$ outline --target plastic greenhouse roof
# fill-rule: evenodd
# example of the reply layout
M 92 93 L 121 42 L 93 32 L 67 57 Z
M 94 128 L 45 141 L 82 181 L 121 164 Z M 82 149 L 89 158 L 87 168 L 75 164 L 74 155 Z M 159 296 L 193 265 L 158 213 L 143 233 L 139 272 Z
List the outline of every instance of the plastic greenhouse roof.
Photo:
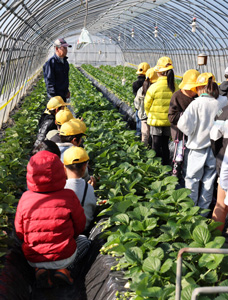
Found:
M 228 23 L 228 0 L 195 0 L 191 1 L 183 0 L 156 0 L 155 4 L 152 0 L 111 0 L 107 1 L 93 0 L 88 0 L 88 12 L 86 9 L 86 0 L 20 0 L 16 1 L 8 0 L 0 0 L 0 40 L 1 50 L 4 51 L 13 47 L 18 47 L 20 42 L 24 45 L 38 47 L 49 48 L 58 37 L 66 37 L 78 35 L 85 24 L 89 32 L 94 35 L 101 35 L 110 37 L 125 51 L 156 51 L 162 49 L 170 50 L 178 52 L 197 51 L 201 50 L 208 51 L 214 51 L 218 54 L 227 55 L 228 31 L 227 33 Z M 191 25 L 193 17 L 196 17 L 196 33 L 191 32 Z M 154 37 L 155 25 L 158 29 L 158 38 Z M 134 38 L 131 37 L 132 28 L 134 31 Z M 121 40 L 117 42 L 120 34 Z

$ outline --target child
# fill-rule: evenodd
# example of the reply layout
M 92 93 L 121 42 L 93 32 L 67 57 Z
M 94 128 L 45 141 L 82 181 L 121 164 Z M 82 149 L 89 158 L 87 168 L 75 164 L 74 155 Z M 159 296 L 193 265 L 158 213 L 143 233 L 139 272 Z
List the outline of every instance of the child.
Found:
M 211 203 L 213 194 L 213 186 L 216 175 L 216 162 L 211 148 L 210 137 L 210 131 L 214 121 L 217 112 L 227 104 L 227 98 L 225 97 L 219 96 L 219 91 L 218 86 L 215 82 L 215 76 L 211 73 L 202 73 L 197 79 L 196 83 L 190 90 L 196 90 L 199 97 L 192 101 L 178 121 L 177 126 L 188 138 L 186 146 L 190 151 L 188 157 L 187 168 L 185 180 L 185 186 L 191 190 L 191 197 L 195 204 L 204 209 L 208 209 Z M 199 191 L 200 181 L 202 184 Z
M 84 211 L 77 197 L 73 191 L 68 189 L 64 189 L 66 182 L 66 176 L 64 170 L 64 166 L 57 155 L 48 151 L 41 151 L 31 157 L 27 167 L 27 185 L 29 190 L 24 193 L 19 201 L 15 218 L 15 227 L 18 238 L 23 241 L 22 247 L 25 257 L 30 265 L 35 268 L 36 274 L 37 284 L 46 284 L 50 288 L 53 284 L 53 280 L 62 280 L 72 285 L 73 280 L 67 267 L 75 261 L 81 254 L 81 248 L 78 252 L 76 239 L 85 227 L 86 220 Z M 88 242 L 86 246 L 88 250 Z
M 152 138 L 152 149 L 155 150 L 157 156 L 162 158 L 162 165 L 169 165 L 169 158 L 170 154 L 168 145 L 170 136 L 170 123 L 168 119 L 168 113 L 170 101 L 173 94 L 179 87 L 175 84 L 174 75 L 172 61 L 169 57 L 162 57 L 157 61 L 157 65 L 153 68 L 157 72 L 158 78 L 157 82 L 150 86 L 146 94 L 144 102 L 144 106 L 147 117 L 147 124 L 150 125 L 150 129 Z
M 56 130 L 52 130 L 47 133 L 46 138 L 46 139 L 51 140 L 56 143 L 60 143 L 61 141 L 59 134 L 60 129 L 63 124 L 67 122 L 73 118 L 73 116 L 70 110 L 69 109 L 65 109 L 57 112 L 55 116 L 55 124 L 57 125 L 57 129 Z
M 145 75 L 147 70 L 151 67 L 150 66 L 148 63 L 144 62 L 143 62 L 138 65 L 138 68 L 136 73 L 138 76 L 137 80 L 134 83 L 133 81 L 132 87 L 134 96 L 136 96 L 139 88 L 142 87 L 144 80 L 145 82 L 146 77 Z M 135 112 L 136 118 L 136 136 L 141 136 L 141 121 L 138 116 L 138 111 L 136 108 L 136 114 Z
M 144 109 L 144 98 L 148 89 L 149 88 L 151 84 L 155 83 L 158 79 L 157 74 L 154 70 L 154 68 L 151 68 L 146 71 L 145 80 L 142 87 L 139 88 L 136 96 L 134 100 L 134 104 L 135 108 L 138 112 L 138 118 L 140 119 L 141 123 L 141 141 L 146 145 L 144 146 L 148 146 L 148 144 L 150 133 L 150 127 L 147 123 L 147 116 Z
M 85 182 L 85 181 L 82 177 L 84 176 L 87 166 L 89 159 L 87 152 L 82 148 L 73 146 L 69 148 L 64 152 L 64 163 L 67 176 L 67 180 L 65 188 L 73 190 L 77 196 L 81 204 L 84 209 L 84 211 L 86 218 L 86 225 L 85 229 L 88 229 L 89 226 L 94 217 L 95 212 L 96 208 L 96 199 L 92 185 Z
M 78 147 L 80 146 L 82 141 L 82 137 L 87 135 L 85 133 L 86 127 L 81 124 L 85 122 L 83 122 L 77 119 L 74 119 L 74 121 L 72 121 L 73 119 L 61 125 L 60 133 L 61 143 L 57 143 L 61 153 L 61 159 L 63 163 L 63 155 L 64 151 L 73 146 L 73 145 Z M 88 169 L 87 167 L 84 175 L 83 178 L 94 186 L 96 182 L 94 178 L 89 176 Z
M 56 144 L 55 142 L 49 140 L 45 140 L 43 141 L 36 147 L 32 150 L 32 155 L 34 155 L 40 151 L 46 150 L 47 151 L 54 153 L 60 158 L 61 154 L 59 148 Z
M 219 89 L 220 95 L 225 96 L 227 96 L 228 98 L 228 66 L 225 70 L 225 72 L 224 76 L 226 80 L 221 83 L 219 87 Z
M 48 132 L 54 129 L 57 129 L 57 127 L 55 123 L 55 116 L 57 112 L 65 107 L 67 106 L 65 105 L 70 105 L 69 103 L 65 103 L 61 97 L 59 96 L 57 96 L 50 99 L 47 104 L 47 108 L 43 114 L 42 115 L 39 122 L 39 131 L 35 142 L 34 147 L 38 146 L 38 144 L 44 140 Z
M 184 73 L 182 81 L 179 86 L 180 90 L 176 91 L 172 96 L 170 103 L 168 114 L 168 117 L 171 124 L 171 134 L 172 138 L 175 143 L 175 150 L 173 160 L 173 175 L 178 177 L 181 183 L 185 177 L 187 157 L 187 151 L 184 152 L 185 143 L 183 145 L 183 134 L 177 127 L 177 123 L 181 115 L 192 101 L 193 101 L 196 96 L 196 92 L 190 90 L 195 83 L 200 73 L 198 70 L 190 69 Z M 183 166 L 183 169 L 180 167 Z M 184 164 L 182 164 L 184 160 Z

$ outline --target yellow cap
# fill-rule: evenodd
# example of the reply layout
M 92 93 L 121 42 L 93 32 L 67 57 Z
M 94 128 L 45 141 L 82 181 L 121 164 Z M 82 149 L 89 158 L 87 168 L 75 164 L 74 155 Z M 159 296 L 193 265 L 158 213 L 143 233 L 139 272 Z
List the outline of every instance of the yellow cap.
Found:
M 83 131 L 83 133 L 85 133 L 87 129 L 86 125 L 82 120 L 74 118 L 73 117 L 70 121 L 74 123 L 79 123 Z
M 203 73 L 198 76 L 196 82 L 192 87 L 191 90 L 195 91 L 195 88 L 199 86 L 204 86 L 208 84 L 209 77 L 210 78 L 212 78 L 212 81 L 215 82 L 215 77 L 212 73 L 208 72 L 204 73 Z
M 179 86 L 180 89 L 188 90 L 192 90 L 190 89 L 196 86 L 195 85 L 197 79 L 200 74 L 200 72 L 194 69 L 191 69 L 189 70 L 184 73 L 182 81 Z
M 65 122 L 61 127 L 60 131 L 60 135 L 66 136 L 82 134 L 86 135 L 85 134 L 79 122 L 78 123 L 69 121 L 67 122 Z
M 89 157 L 87 153 L 84 148 L 80 147 L 73 146 L 64 151 L 63 159 L 64 161 L 64 165 L 68 165 L 81 163 L 86 162 L 89 160 Z
M 70 103 L 67 103 L 63 101 L 62 97 L 58 96 L 54 96 L 56 97 L 52 97 L 48 102 L 47 105 L 47 109 L 49 110 L 53 110 L 59 107 L 63 106 L 70 105 Z
M 153 83 L 157 81 L 158 79 L 157 73 L 155 72 L 154 68 L 151 68 L 147 70 L 146 75 L 146 79 L 149 78 L 150 82 Z
M 156 72 L 163 72 L 168 70 L 173 69 L 172 60 L 168 57 L 162 57 L 157 61 L 157 65 L 154 68 Z
M 68 122 L 71 118 L 72 120 L 73 116 L 71 112 L 69 111 L 71 110 L 66 109 L 68 110 L 62 110 L 58 111 L 56 115 L 55 116 L 56 124 L 61 125 L 62 125 L 66 122 Z
M 136 73 L 136 74 L 141 75 L 145 75 L 147 70 L 151 67 L 150 66 L 148 63 L 144 62 L 143 62 L 138 65 L 138 69 Z

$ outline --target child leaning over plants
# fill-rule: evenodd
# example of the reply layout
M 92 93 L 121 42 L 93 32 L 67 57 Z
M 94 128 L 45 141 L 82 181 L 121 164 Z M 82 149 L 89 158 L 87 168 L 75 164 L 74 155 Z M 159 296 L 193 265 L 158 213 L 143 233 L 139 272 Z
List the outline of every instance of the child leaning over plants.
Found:
M 188 140 L 186 145 L 189 150 L 186 175 L 185 180 L 185 186 L 191 190 L 191 197 L 195 204 L 204 209 L 208 209 L 211 203 L 213 194 L 214 181 L 216 177 L 216 161 L 211 147 L 210 138 L 210 131 L 216 115 L 220 109 L 227 105 L 227 98 L 219 95 L 219 91 L 218 86 L 212 73 L 202 73 L 197 79 L 191 90 L 197 90 L 198 98 L 191 102 L 178 121 L 177 126 L 184 134 L 188 136 Z
M 141 121 L 141 141 L 146 145 L 144 146 L 148 146 L 149 139 L 150 133 L 150 127 L 147 123 L 147 116 L 144 109 L 144 99 L 147 91 L 151 84 L 152 84 L 157 81 L 158 77 L 156 71 L 155 73 L 154 68 L 151 68 L 146 71 L 146 78 L 143 84 L 143 86 L 138 89 L 137 94 L 134 100 L 134 105 L 137 112 L 138 110 L 138 117 Z
M 86 218 L 86 225 L 85 230 L 89 230 L 88 229 L 91 223 L 95 216 L 96 206 L 96 199 L 92 185 L 88 183 L 82 178 L 84 175 L 89 161 L 89 157 L 87 153 L 84 148 L 73 146 L 69 148 L 64 152 L 64 164 L 66 172 L 67 180 L 65 188 L 73 190 L 77 196 L 81 204 L 84 209 L 84 211 Z
M 15 228 L 17 236 L 22 242 L 22 250 L 28 262 L 34 269 L 38 287 L 52 287 L 54 283 L 59 284 L 64 283 L 73 284 L 73 280 L 71 276 L 69 268 L 86 254 L 90 246 L 90 241 L 84 236 L 78 235 L 84 230 L 86 221 L 84 211 L 77 197 L 73 191 L 68 189 L 64 189 L 66 182 L 66 177 L 63 164 L 57 155 L 48 151 L 41 151 L 32 156 L 27 166 L 27 185 L 29 190 L 24 192 L 18 204 L 15 219 Z
M 69 109 L 65 109 L 57 112 L 55 116 L 55 123 L 57 127 L 57 129 L 54 129 L 48 132 L 46 136 L 46 139 L 51 140 L 56 143 L 60 143 L 61 142 L 60 138 L 59 133 L 61 126 L 62 125 L 66 122 L 67 122 L 74 117 Z
M 71 120 L 67 122 L 62 125 L 60 131 L 60 135 L 61 143 L 56 143 L 59 147 L 61 154 L 61 159 L 63 162 L 63 155 L 65 151 L 69 148 L 73 146 L 79 147 L 81 144 L 83 135 L 84 136 L 86 136 L 85 132 L 86 130 L 86 126 L 85 126 L 83 121 L 76 119 L 71 119 Z M 95 178 L 94 177 L 89 175 L 88 168 L 87 166 L 85 173 L 83 177 L 84 180 L 89 183 L 93 186 L 95 186 L 96 182 Z
M 46 110 L 45 111 L 41 116 L 40 120 L 39 121 L 39 130 L 33 147 L 37 147 L 39 143 L 43 141 L 45 139 L 48 132 L 54 129 L 58 129 L 55 123 L 55 117 L 56 113 L 68 105 L 70 105 L 69 103 L 65 103 L 61 97 L 57 96 L 52 98 L 48 101 Z
M 170 101 L 169 109 L 168 114 L 168 118 L 171 124 L 171 135 L 173 140 L 175 144 L 175 148 L 173 160 L 173 170 L 172 175 L 178 177 L 180 184 L 184 186 L 184 180 L 186 171 L 187 157 L 188 156 L 187 149 L 185 149 L 185 142 L 187 138 L 183 136 L 183 134 L 177 127 L 177 123 L 181 115 L 192 101 L 193 101 L 196 96 L 196 92 L 190 90 L 196 82 L 197 78 L 200 74 L 200 72 L 194 69 L 190 69 L 184 73 L 182 81 L 179 86 L 180 90 L 174 92 Z

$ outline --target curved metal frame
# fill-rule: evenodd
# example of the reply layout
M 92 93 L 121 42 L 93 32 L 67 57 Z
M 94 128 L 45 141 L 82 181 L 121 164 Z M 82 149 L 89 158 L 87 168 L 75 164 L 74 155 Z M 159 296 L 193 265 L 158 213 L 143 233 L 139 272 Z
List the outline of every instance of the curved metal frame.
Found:
M 214 73 L 218 81 L 221 81 L 228 56 L 228 50 L 227 46 L 228 36 L 227 30 L 228 24 L 228 17 L 226 13 L 228 6 L 228 0 L 158 0 L 154 3 L 150 0 L 88 0 L 87 28 L 91 34 L 109 37 L 120 47 L 126 60 L 136 65 L 145 59 L 153 66 L 159 57 L 165 55 L 171 56 L 175 66 L 175 72 L 180 75 L 190 68 L 196 68 L 196 55 L 203 50 L 209 57 L 207 67 L 200 67 L 201 71 L 209 70 Z M 79 35 L 84 24 L 86 11 L 85 0 L 26 0 L 10 1 L 0 0 L 0 23 L 1 27 L 0 36 L 0 88 L 1 92 L 0 101 L 0 113 L 1 111 L 1 103 L 8 100 L 45 61 L 54 40 L 61 36 L 66 38 Z M 197 25 L 196 32 L 192 34 L 190 24 L 194 15 L 197 19 Z M 12 109 L 17 101 L 17 99 L 7 106 L 8 110 Z M 158 36 L 156 39 L 153 32 L 156 25 L 158 26 Z M 135 38 L 131 37 L 131 29 L 134 28 Z M 121 34 L 122 40 L 118 42 L 118 35 Z M 23 88 L 19 95 L 23 93 Z M 8 114 L 7 109 L 4 114 Z

